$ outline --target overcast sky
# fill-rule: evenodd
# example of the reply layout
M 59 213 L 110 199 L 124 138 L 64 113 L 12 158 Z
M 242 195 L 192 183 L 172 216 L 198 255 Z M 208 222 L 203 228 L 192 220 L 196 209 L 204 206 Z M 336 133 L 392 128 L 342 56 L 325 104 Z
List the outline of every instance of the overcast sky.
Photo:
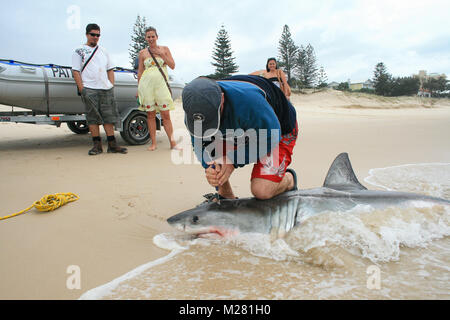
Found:
M 137 14 L 146 17 L 148 24 L 158 28 L 159 44 L 169 46 L 176 63 L 176 69 L 170 72 L 178 80 L 188 82 L 197 76 L 214 73 L 211 57 L 217 33 L 223 23 L 229 35 L 240 73 L 247 73 L 264 68 L 267 58 L 278 55 L 278 43 L 285 23 L 289 26 L 294 42 L 299 46 L 311 43 L 315 50 L 319 67 L 323 66 L 328 76 L 328 81 L 346 81 L 357 82 L 372 78 L 375 65 L 382 60 L 393 76 L 408 76 L 420 70 L 450 74 L 450 0 L 368 0 L 364 1 L 338 0 L 296 1 L 232 0 L 181 0 L 75 1 L 33 1 L 17 0 L 3 5 L 0 15 L 1 58 L 36 63 L 51 63 L 69 65 L 74 48 L 85 42 L 85 25 L 94 22 L 102 26 L 100 44 L 106 48 L 117 66 L 130 67 L 128 50 L 130 46 L 132 30 Z

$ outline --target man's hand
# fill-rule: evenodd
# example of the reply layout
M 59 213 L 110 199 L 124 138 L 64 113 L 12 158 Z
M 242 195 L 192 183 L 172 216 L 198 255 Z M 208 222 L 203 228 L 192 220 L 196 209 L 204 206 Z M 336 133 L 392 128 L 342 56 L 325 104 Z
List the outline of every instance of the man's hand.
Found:
M 115 80 L 114 70 L 112 69 L 110 70 L 108 70 L 107 73 L 108 78 L 112 85 L 114 86 Z
M 214 162 L 207 163 L 209 166 L 205 171 L 206 178 L 209 184 L 214 187 L 218 187 L 219 185 L 218 173 L 220 172 L 220 165 L 215 163 L 216 162 Z
M 216 162 L 212 162 L 206 163 L 210 166 L 206 170 L 206 177 L 209 183 L 214 187 L 221 186 L 226 183 L 229 179 L 234 170 L 234 166 L 228 158 L 224 157 L 223 159 L 220 159 Z
M 233 164 L 222 164 L 224 165 L 219 165 L 221 168 L 220 172 L 217 175 L 218 182 L 220 186 L 221 186 L 228 181 L 235 168 L 234 168 Z
M 74 70 L 73 71 L 73 77 L 75 81 L 79 91 L 81 93 L 83 89 L 83 84 L 80 71 Z

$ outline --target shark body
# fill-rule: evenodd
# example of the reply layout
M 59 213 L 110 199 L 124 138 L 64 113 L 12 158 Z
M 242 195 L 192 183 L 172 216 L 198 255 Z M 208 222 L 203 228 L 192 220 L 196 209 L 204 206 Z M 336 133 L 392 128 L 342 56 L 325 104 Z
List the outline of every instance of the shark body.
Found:
M 343 212 L 348 211 L 358 206 L 369 206 L 376 209 L 391 207 L 426 205 L 439 205 L 450 206 L 450 201 L 443 199 L 414 193 L 387 191 L 369 190 L 359 182 L 353 170 L 347 153 L 340 153 L 332 164 L 322 187 L 317 188 L 285 192 L 271 199 L 265 200 L 259 200 L 255 198 L 250 198 L 223 200 L 219 202 L 208 202 L 170 217 L 167 221 L 170 225 L 179 230 L 202 237 L 225 237 L 243 233 L 263 233 L 278 237 L 282 237 L 294 227 L 306 218 L 328 211 L 338 211 Z

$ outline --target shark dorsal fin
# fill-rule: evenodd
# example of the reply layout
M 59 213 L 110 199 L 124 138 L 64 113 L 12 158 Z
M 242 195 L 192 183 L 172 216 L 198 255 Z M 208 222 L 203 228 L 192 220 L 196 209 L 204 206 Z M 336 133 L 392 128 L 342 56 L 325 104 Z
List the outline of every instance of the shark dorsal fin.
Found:
M 323 187 L 331 188 L 332 189 L 345 191 L 350 190 L 368 190 L 364 186 L 360 184 L 354 172 L 352 167 L 347 153 L 340 153 L 333 162 L 327 174 Z

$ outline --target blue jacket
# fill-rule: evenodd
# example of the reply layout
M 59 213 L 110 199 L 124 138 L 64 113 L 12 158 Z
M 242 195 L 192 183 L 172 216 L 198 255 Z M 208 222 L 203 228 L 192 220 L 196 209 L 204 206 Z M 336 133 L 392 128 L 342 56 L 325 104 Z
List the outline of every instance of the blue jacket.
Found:
M 201 162 L 204 168 L 209 167 L 206 163 L 223 154 L 222 150 L 226 153 L 228 157 L 233 163 L 235 167 L 241 167 L 247 164 L 256 162 L 267 154 L 278 145 L 282 134 L 279 120 L 267 98 L 267 93 L 258 86 L 248 82 L 231 79 L 216 81 L 224 93 L 225 101 L 223 112 L 221 116 L 220 133 L 221 139 L 215 139 L 214 143 L 211 143 L 211 139 L 197 139 L 192 136 L 192 142 L 196 156 Z M 295 111 L 289 102 L 289 108 Z M 222 145 L 226 146 L 224 149 Z

